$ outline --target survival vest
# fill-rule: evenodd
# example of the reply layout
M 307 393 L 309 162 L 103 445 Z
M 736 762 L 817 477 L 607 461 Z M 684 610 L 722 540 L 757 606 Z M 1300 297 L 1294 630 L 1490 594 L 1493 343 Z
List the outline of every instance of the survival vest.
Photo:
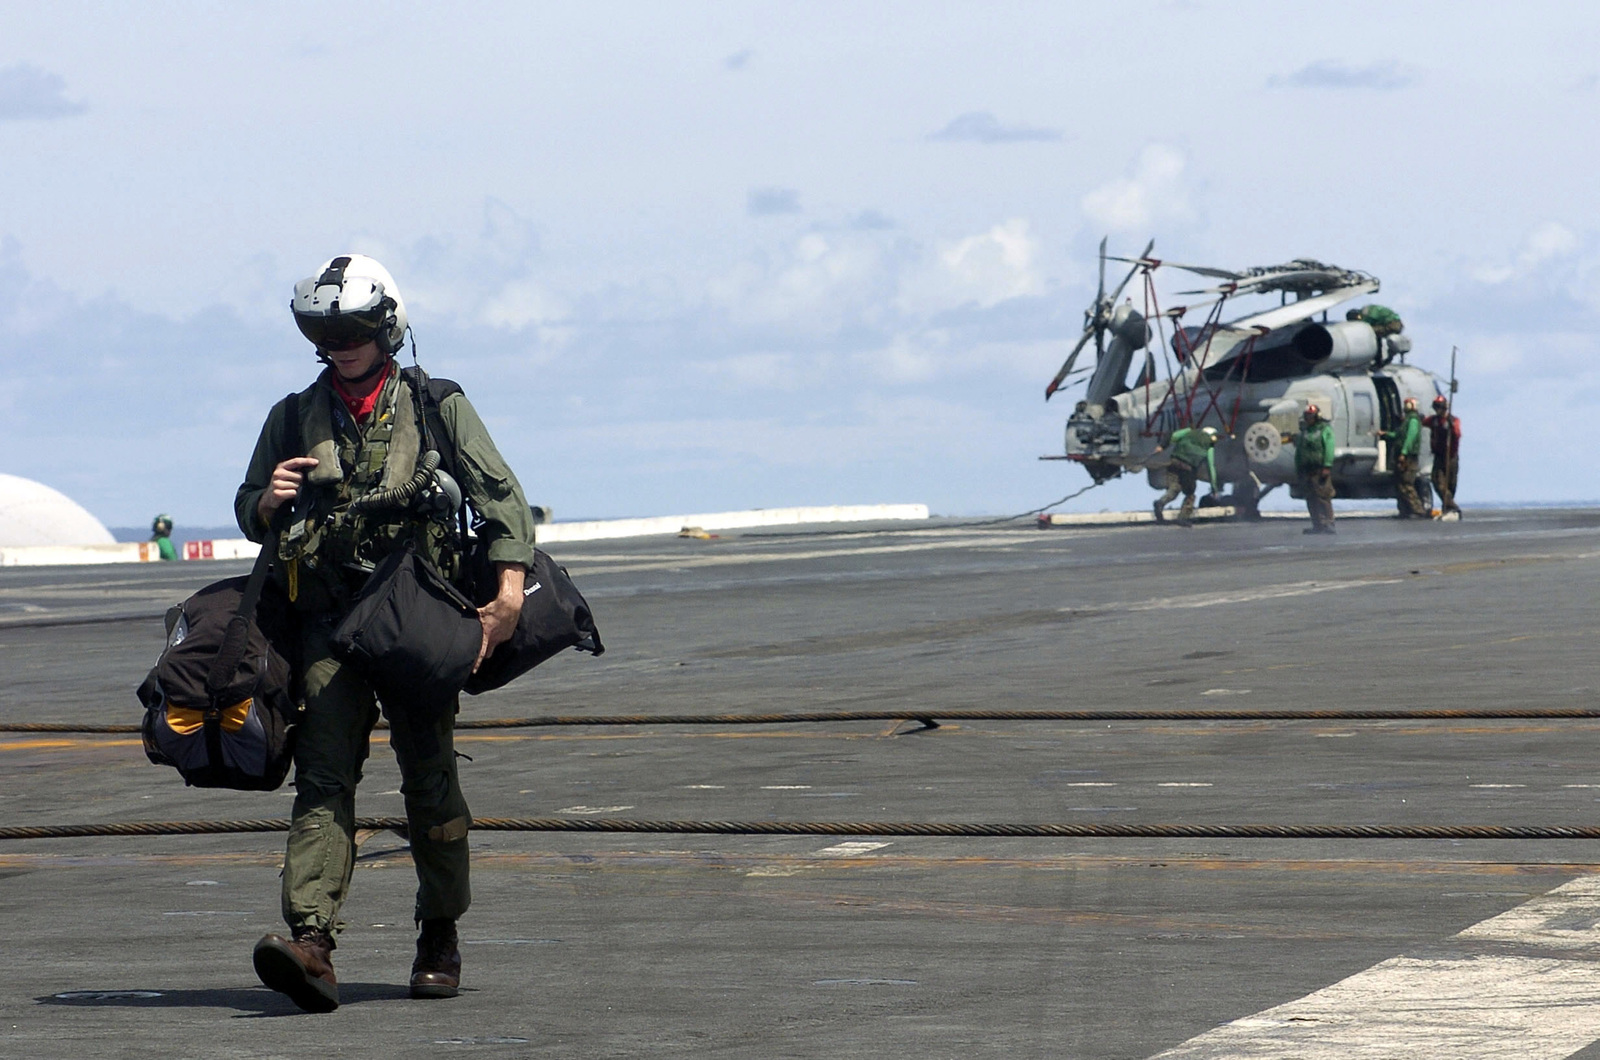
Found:
M 418 368 L 405 368 L 391 378 L 366 424 L 354 424 L 341 400 L 325 385 L 315 385 L 299 396 L 308 413 L 302 418 L 301 445 L 320 464 L 307 474 L 305 495 L 277 543 L 281 585 L 298 609 L 319 613 L 346 609 L 370 573 L 390 554 L 410 547 L 453 581 L 461 575 L 464 534 L 460 517 L 431 518 L 402 507 L 371 511 L 353 509 L 354 502 L 385 490 L 400 489 L 416 472 L 423 453 L 440 452 L 441 468 L 462 482 L 438 407 L 442 399 L 462 390 L 450 380 L 431 380 Z

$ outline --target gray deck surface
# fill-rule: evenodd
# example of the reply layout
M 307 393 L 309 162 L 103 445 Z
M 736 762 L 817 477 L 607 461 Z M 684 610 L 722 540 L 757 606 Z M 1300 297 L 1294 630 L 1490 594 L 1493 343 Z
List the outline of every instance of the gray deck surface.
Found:
M 413 875 L 401 840 L 384 833 L 365 842 L 336 962 L 345 1002 L 332 1016 L 307 1016 L 254 981 L 249 948 L 276 920 L 280 834 L 0 843 L 0 1057 L 614 1056 L 691 1057 L 1142 1057 L 1440 939 L 1598 866 L 1600 849 L 1588 842 L 908 839 L 840 855 L 829 837 L 477 834 L 473 910 L 462 923 L 465 993 L 453 1001 L 407 1001 Z M 1094 530 L 907 525 L 554 546 L 594 605 L 610 652 L 600 660 L 568 653 L 504 691 L 464 702 L 463 716 L 969 707 L 1061 708 L 1592 705 L 1598 685 L 1593 602 L 1600 587 L 1600 512 L 1475 512 L 1458 525 L 1351 519 L 1334 538 L 1303 538 L 1300 523 Z M 464 733 L 463 785 L 478 816 L 609 816 L 701 819 L 1546 824 L 1595 824 L 1599 781 L 1596 721 L 1288 722 L 962 722 L 906 735 L 892 723 L 510 730 Z M 244 563 L 191 565 L 0 570 L 0 721 L 136 721 L 133 690 L 161 646 L 160 610 Z M 0 734 L 0 825 L 286 815 L 289 795 L 188 791 L 171 771 L 147 764 L 135 738 Z M 357 803 L 362 814 L 401 814 L 393 757 L 378 745 Z

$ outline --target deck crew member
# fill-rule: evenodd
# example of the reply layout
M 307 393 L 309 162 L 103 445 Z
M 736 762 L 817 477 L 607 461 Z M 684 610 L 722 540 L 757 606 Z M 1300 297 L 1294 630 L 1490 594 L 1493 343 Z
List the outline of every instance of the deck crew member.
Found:
M 171 539 L 174 524 L 170 515 L 160 514 L 152 521 L 152 534 L 150 541 L 156 544 L 160 559 L 164 561 L 174 561 L 178 559 L 176 548 Z
M 1455 501 L 1458 471 L 1459 447 L 1461 436 L 1460 419 L 1451 414 L 1449 400 L 1440 394 L 1433 401 L 1433 414 L 1422 419 L 1422 425 L 1429 429 L 1433 464 L 1431 477 L 1434 490 L 1440 501 L 1441 514 L 1455 513 L 1459 515 L 1461 510 Z
M 1388 307 L 1377 304 L 1370 304 L 1366 306 L 1348 310 L 1346 319 L 1350 321 L 1361 321 L 1371 326 L 1376 336 L 1380 339 L 1399 334 L 1404 330 L 1403 321 L 1397 313 Z
M 1333 499 L 1335 494 L 1331 474 L 1335 453 L 1335 442 L 1331 424 L 1321 418 L 1320 408 L 1312 402 L 1305 409 L 1295 447 L 1295 466 L 1312 525 L 1304 534 L 1335 533 Z
M 1218 434 L 1214 427 L 1197 428 L 1185 427 L 1175 431 L 1170 438 L 1170 457 L 1165 476 L 1165 492 L 1154 502 L 1153 510 L 1156 521 L 1161 523 L 1165 518 L 1165 509 L 1181 492 L 1184 498 L 1177 517 L 1177 525 L 1187 527 L 1191 525 L 1194 508 L 1198 468 L 1201 461 L 1205 462 L 1212 494 L 1219 492 L 1214 449 Z
M 1407 397 L 1404 402 L 1404 417 L 1395 431 L 1384 432 L 1383 436 L 1391 447 L 1393 471 L 1398 513 L 1401 518 L 1427 518 L 1432 514 L 1423 504 L 1415 488 L 1422 431 L 1422 425 L 1415 398 Z
M 360 514 L 350 511 L 352 500 L 412 476 L 424 435 L 411 373 L 401 373 L 394 356 L 408 330 L 404 305 L 388 271 L 370 257 L 336 257 L 295 287 L 294 319 L 326 368 L 297 399 L 298 445 L 290 452 L 280 452 L 289 413 L 287 399 L 272 408 L 235 499 L 236 519 L 247 537 L 277 551 L 274 573 L 296 607 L 302 629 L 300 669 L 306 703 L 294 748 L 295 793 L 282 878 L 282 913 L 292 937 L 266 936 L 255 947 L 254 962 L 261 981 L 309 1011 L 330 1011 L 340 1003 L 331 959 L 354 864 L 355 793 L 379 711 L 371 685 L 331 655 L 330 638 L 373 565 L 395 550 L 412 546 L 443 571 L 453 566 L 451 539 L 439 521 L 412 509 Z M 472 820 L 458 782 L 451 703 L 425 720 L 394 710 L 389 738 L 400 768 L 411 850 L 419 882 L 413 914 L 420 930 L 410 984 L 412 997 L 455 997 L 461 968 L 456 922 L 470 905 L 468 831 Z M 478 533 L 498 574 L 498 596 L 478 611 L 484 633 L 478 661 L 511 636 L 520 613 L 525 574 L 534 557 L 534 528 L 523 492 L 466 396 L 456 391 L 440 400 L 437 415 L 459 458 L 460 486 L 483 521 Z M 287 525 L 273 535 L 274 515 L 292 502 Z

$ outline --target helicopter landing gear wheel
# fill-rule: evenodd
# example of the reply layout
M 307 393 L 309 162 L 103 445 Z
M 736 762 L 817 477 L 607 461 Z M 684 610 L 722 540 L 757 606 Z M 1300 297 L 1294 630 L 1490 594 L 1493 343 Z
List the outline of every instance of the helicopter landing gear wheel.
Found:
M 1243 434 L 1243 444 L 1246 455 L 1251 463 L 1268 464 L 1276 460 L 1282 451 L 1282 442 L 1280 433 L 1276 426 L 1267 421 L 1261 421 L 1251 425 Z

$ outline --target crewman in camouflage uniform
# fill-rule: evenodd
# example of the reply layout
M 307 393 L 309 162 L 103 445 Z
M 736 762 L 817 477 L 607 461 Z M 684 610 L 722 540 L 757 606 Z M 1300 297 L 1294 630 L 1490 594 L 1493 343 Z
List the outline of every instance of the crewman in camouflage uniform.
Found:
M 296 733 L 294 801 L 282 879 L 282 913 L 292 938 L 268 935 L 255 946 L 254 963 L 262 981 L 308 1011 L 330 1011 L 339 1004 L 331 958 L 354 865 L 355 793 L 379 711 L 371 685 L 331 655 L 329 639 L 374 565 L 387 554 L 409 545 L 452 577 L 461 563 L 447 519 L 407 509 L 356 514 L 349 509 L 356 498 L 408 481 L 418 464 L 424 432 L 414 388 L 424 376 L 399 369 L 394 356 L 408 330 L 405 309 L 391 275 L 371 258 L 353 255 L 333 259 L 297 286 L 292 306 L 297 323 L 327 368 L 297 399 L 298 440 L 290 451 L 283 451 L 288 399 L 272 408 L 235 499 L 237 521 L 247 537 L 277 552 L 274 574 L 299 613 L 305 705 Z M 457 778 L 452 702 L 423 722 L 409 711 L 391 710 L 391 743 L 400 767 L 411 851 L 419 882 L 414 911 L 420 931 L 410 984 L 412 997 L 453 997 L 459 989 L 460 961 L 455 923 L 470 905 L 468 833 L 471 818 Z M 478 611 L 484 631 L 478 662 L 512 634 L 520 613 L 525 574 L 533 559 L 534 530 L 525 496 L 473 408 L 458 389 L 439 402 L 438 417 L 455 449 L 460 488 L 484 521 L 478 531 L 500 580 L 498 596 Z M 286 522 L 274 519 L 285 504 L 292 506 Z
M 1441 514 L 1460 514 L 1461 510 L 1455 500 L 1458 478 L 1459 447 L 1461 438 L 1460 419 L 1451 414 L 1449 399 L 1439 394 L 1433 401 L 1433 414 L 1422 419 L 1422 426 L 1430 430 L 1430 445 L 1433 461 L 1431 480 L 1440 502 Z
M 1335 455 L 1335 440 L 1331 425 L 1321 418 L 1319 406 L 1311 402 L 1304 411 L 1300 431 L 1296 438 L 1295 465 L 1312 524 L 1304 534 L 1335 533 L 1332 500 L 1336 494 L 1330 477 Z
M 1422 502 L 1415 488 L 1420 450 L 1422 426 L 1415 399 L 1407 397 L 1404 402 L 1404 417 L 1396 430 L 1382 433 L 1391 448 L 1392 462 L 1398 513 L 1401 518 L 1431 518 L 1431 512 Z
M 1200 429 L 1186 427 L 1175 430 L 1170 439 L 1170 456 L 1165 475 L 1165 492 L 1154 502 L 1153 511 L 1157 523 L 1165 520 L 1165 509 L 1181 492 L 1184 498 L 1176 522 L 1180 527 L 1191 527 L 1194 508 L 1198 467 L 1202 460 L 1206 463 L 1212 494 L 1218 493 L 1214 448 L 1217 438 L 1217 430 L 1211 427 Z

